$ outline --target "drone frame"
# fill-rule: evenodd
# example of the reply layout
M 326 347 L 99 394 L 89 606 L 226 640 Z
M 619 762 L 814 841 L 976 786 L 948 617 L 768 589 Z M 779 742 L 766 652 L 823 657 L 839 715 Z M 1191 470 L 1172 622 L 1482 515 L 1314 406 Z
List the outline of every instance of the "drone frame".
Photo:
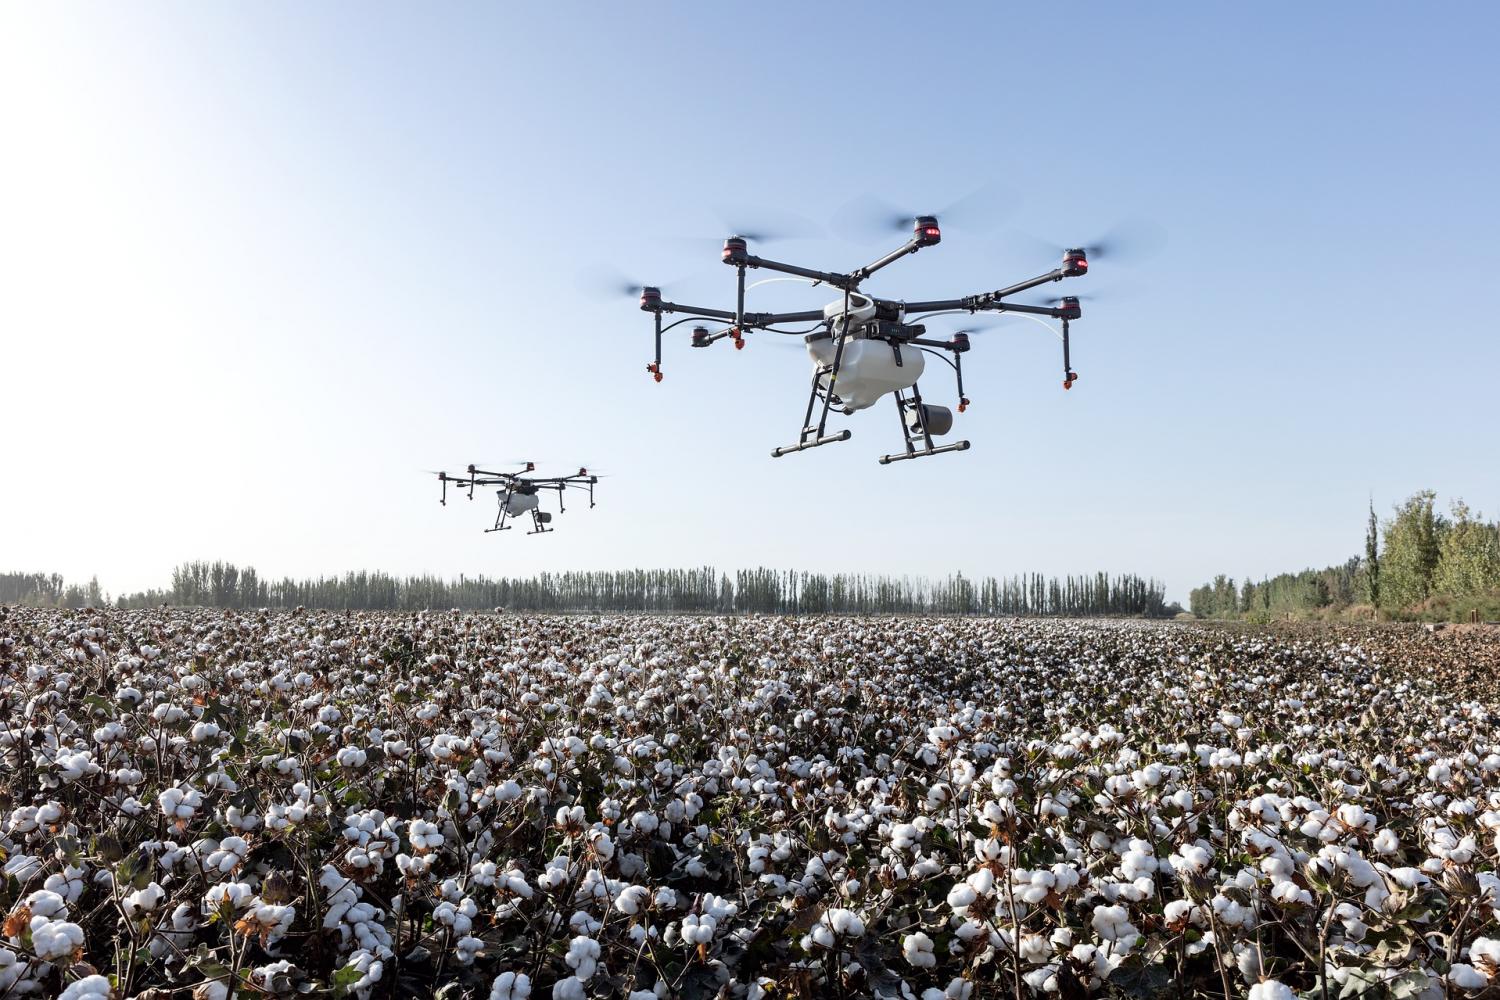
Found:
M 783 334 L 808 333 L 775 328 L 780 324 L 812 322 L 828 331 L 806 337 L 810 340 L 836 335 L 832 362 L 815 367 L 801 432 L 797 443 L 772 450 L 773 458 L 849 439 L 853 433 L 847 428 L 832 434 L 827 433 L 828 411 L 841 403 L 833 389 L 842 364 L 845 345 L 851 337 L 850 299 L 867 278 L 900 259 L 941 242 L 941 232 L 935 216 L 917 216 L 911 238 L 904 245 L 849 273 L 822 271 L 750 254 L 745 236 L 732 236 L 723 243 L 722 261 L 737 271 L 737 299 L 734 311 L 688 305 L 664 300 L 658 287 L 646 286 L 641 289 L 640 308 L 655 316 L 655 361 L 645 367 L 657 382 L 662 381 L 662 334 L 683 323 L 711 320 L 727 324 L 713 333 L 700 324 L 692 332 L 692 347 L 702 348 L 728 336 L 742 350 L 746 331 L 759 330 Z M 1076 297 L 1063 297 L 1055 307 L 1009 302 L 1006 298 L 1050 282 L 1087 274 L 1088 262 L 1085 248 L 1065 249 L 1060 266 L 1042 275 L 988 292 L 951 299 L 904 302 L 860 294 L 875 306 L 875 316 L 858 327 L 866 339 L 888 341 L 900 366 L 903 343 L 944 360 L 955 372 L 961 414 L 969 404 L 963 390 L 962 357 L 971 347 L 966 333 L 956 333 L 950 341 L 925 338 L 925 326 L 906 320 L 947 313 L 1009 312 L 1051 317 L 1062 322 L 1064 389 L 1070 389 L 1079 376 L 1071 369 L 1069 323 L 1082 315 Z M 745 311 L 746 270 L 763 268 L 843 290 L 843 310 L 829 317 L 824 310 L 788 312 L 749 312 Z M 917 382 L 909 390 L 894 391 L 904 439 L 904 453 L 881 456 L 880 464 L 969 449 L 968 440 L 935 447 Z M 685 318 L 663 325 L 664 314 L 681 313 Z
M 454 483 L 457 488 L 466 490 L 468 499 L 472 500 L 476 487 L 501 486 L 497 491 L 498 511 L 494 526 L 485 530 L 485 534 L 512 529 L 506 522 L 513 519 L 506 503 L 512 495 L 536 495 L 543 490 L 556 491 L 559 501 L 559 513 L 565 512 L 565 497 L 567 489 L 574 488 L 587 491 L 590 509 L 596 506 L 593 491 L 599 477 L 580 467 L 578 474 L 556 477 L 527 477 L 526 473 L 535 471 L 535 463 L 525 462 L 521 470 L 514 472 L 494 472 L 478 469 L 473 463 L 466 466 L 466 476 L 450 476 L 445 472 L 437 473 L 443 488 L 440 503 L 446 507 L 448 483 Z M 552 519 L 551 513 L 542 511 L 539 504 L 530 510 L 533 526 L 527 534 L 549 533 L 555 530 L 546 526 Z

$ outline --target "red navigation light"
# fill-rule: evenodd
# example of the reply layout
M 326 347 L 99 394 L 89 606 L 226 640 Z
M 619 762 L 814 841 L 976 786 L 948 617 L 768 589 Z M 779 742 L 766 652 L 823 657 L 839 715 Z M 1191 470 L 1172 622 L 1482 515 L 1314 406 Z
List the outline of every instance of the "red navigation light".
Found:
M 928 246 L 938 244 L 941 239 L 941 233 L 936 217 L 923 216 L 916 219 L 914 227 L 914 240 L 920 246 Z

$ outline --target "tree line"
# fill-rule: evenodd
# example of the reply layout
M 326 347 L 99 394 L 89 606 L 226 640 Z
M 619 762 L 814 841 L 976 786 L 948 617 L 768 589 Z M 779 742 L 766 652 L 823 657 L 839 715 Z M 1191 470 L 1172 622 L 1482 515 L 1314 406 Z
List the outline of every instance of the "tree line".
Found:
M 1050 577 L 1038 573 L 973 580 L 959 573 L 941 579 L 871 574 L 825 574 L 760 568 L 724 574 L 712 568 L 547 572 L 528 577 L 461 576 L 455 581 L 427 575 L 400 577 L 381 572 L 352 572 L 333 577 L 265 579 L 254 569 L 223 561 L 182 563 L 173 572 L 170 588 L 122 595 L 112 603 L 119 608 L 153 607 L 163 604 L 244 609 L 305 607 L 309 608 L 413 611 L 434 608 L 560 612 L 750 613 L 793 614 L 919 614 L 1162 617 L 1181 610 L 1166 604 L 1164 583 L 1129 574 Z M 12 599 L 24 603 L 64 603 L 56 599 L 30 600 L 23 595 Z
M 1487 521 L 1461 500 L 1451 501 L 1446 515 L 1439 510 L 1435 491 L 1422 490 L 1395 506 L 1391 517 L 1379 521 L 1371 504 L 1368 514 L 1364 552 L 1337 566 L 1281 574 L 1256 583 L 1248 579 L 1237 587 L 1233 578 L 1222 574 L 1190 592 L 1190 610 L 1199 617 L 1261 620 L 1343 612 L 1358 608 L 1388 616 L 1463 619 L 1473 610 L 1486 619 L 1500 618 L 1500 522 Z
M 77 608 L 102 605 L 106 601 L 96 576 L 84 585 L 66 584 L 60 574 L 16 573 L 0 573 L 0 604 L 23 604 L 37 606 Z

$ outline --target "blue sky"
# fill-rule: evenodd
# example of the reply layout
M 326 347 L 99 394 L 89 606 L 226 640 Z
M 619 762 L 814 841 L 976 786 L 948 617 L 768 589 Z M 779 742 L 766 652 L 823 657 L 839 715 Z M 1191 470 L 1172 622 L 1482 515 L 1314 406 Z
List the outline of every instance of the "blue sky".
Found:
M 1489 246 L 1496 229 L 1494 7 L 1393 5 L 1156 5 L 1061 11 L 994 5 L 581 5 L 272 5 L 7 5 L 0 8 L 0 105 L 8 135 L 0 165 L 0 316 L 8 429 L 0 530 L 4 566 L 94 574 L 112 591 L 163 583 L 178 560 L 222 557 L 293 575 L 367 567 L 446 574 L 696 564 L 945 573 L 1132 571 L 1165 579 L 1174 598 L 1217 571 L 1253 576 L 1339 561 L 1359 551 L 1367 497 L 1382 511 L 1418 487 L 1500 511 Z M 885 468 L 874 461 L 899 440 L 893 407 L 850 417 L 851 442 L 772 461 L 799 426 L 808 366 L 795 350 L 668 347 L 663 384 L 649 381 L 650 323 L 631 303 L 584 294 L 605 269 L 665 282 L 689 301 L 730 302 L 733 279 L 713 250 L 721 207 L 795 213 L 821 222 L 865 192 L 922 210 L 994 181 L 1017 193 L 1015 212 L 992 234 L 961 233 L 870 281 L 872 293 L 908 299 L 989 289 L 1052 267 L 1012 231 L 1070 243 L 1144 216 L 1169 234 L 1165 250 L 1133 266 L 1100 264 L 1070 289 L 1101 292 L 1075 328 L 1076 389 L 1061 391 L 1056 340 L 1024 322 L 988 334 L 966 359 L 970 452 Z M 610 470 L 595 511 L 570 510 L 547 538 L 483 535 L 493 503 L 439 507 L 427 470 L 515 458 Z M 866 262 L 876 250 L 831 237 L 776 246 L 777 255 L 841 270 Z M 820 307 L 815 291 L 774 284 L 757 302 Z

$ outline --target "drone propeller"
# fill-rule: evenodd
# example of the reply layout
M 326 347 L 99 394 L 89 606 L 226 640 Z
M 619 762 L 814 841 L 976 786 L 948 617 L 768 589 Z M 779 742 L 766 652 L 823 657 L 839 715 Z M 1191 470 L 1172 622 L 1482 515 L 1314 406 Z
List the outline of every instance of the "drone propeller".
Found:
M 1006 244 L 1017 242 L 1028 245 L 1028 252 L 1059 258 L 1067 249 L 1082 248 L 1090 261 L 1107 260 L 1125 263 L 1137 263 L 1150 258 L 1162 250 L 1167 241 L 1166 232 L 1162 227 L 1148 220 L 1136 218 L 1122 221 L 1093 241 L 1065 246 L 1022 233 L 1010 233 L 1005 240 Z
M 881 198 L 868 194 L 855 198 L 836 211 L 831 225 L 835 233 L 854 243 L 871 243 L 897 234 L 910 235 L 918 218 L 935 217 L 940 225 L 975 232 L 984 232 L 992 229 L 1009 213 L 1016 199 L 1004 185 L 990 181 L 964 196 L 935 211 L 913 212 L 901 209 Z
M 1075 300 L 1081 302 L 1098 302 L 1102 297 L 1098 294 L 1080 294 L 1075 295 L 1046 298 L 1038 302 L 1026 303 L 1024 304 L 1043 306 L 1051 308 L 1057 308 L 1067 299 Z M 1112 296 L 1103 296 L 1107 299 Z
M 753 243 L 819 239 L 826 235 L 824 228 L 808 218 L 792 213 L 755 207 L 740 206 L 726 207 L 721 206 L 713 212 L 724 227 L 724 236 L 739 236 Z M 722 236 L 717 242 L 722 244 Z
M 676 281 L 666 283 L 637 280 L 633 277 L 613 269 L 604 268 L 582 275 L 581 283 L 589 297 L 600 300 L 624 298 L 634 299 L 640 296 L 643 288 L 654 287 L 660 290 L 681 284 L 686 278 L 680 278 Z
M 815 222 L 795 213 L 737 206 L 732 208 L 721 208 L 713 213 L 720 225 L 720 236 L 673 236 L 661 237 L 662 241 L 700 255 L 721 253 L 725 239 L 729 237 L 739 237 L 753 244 L 822 239 L 826 236 L 825 230 Z

